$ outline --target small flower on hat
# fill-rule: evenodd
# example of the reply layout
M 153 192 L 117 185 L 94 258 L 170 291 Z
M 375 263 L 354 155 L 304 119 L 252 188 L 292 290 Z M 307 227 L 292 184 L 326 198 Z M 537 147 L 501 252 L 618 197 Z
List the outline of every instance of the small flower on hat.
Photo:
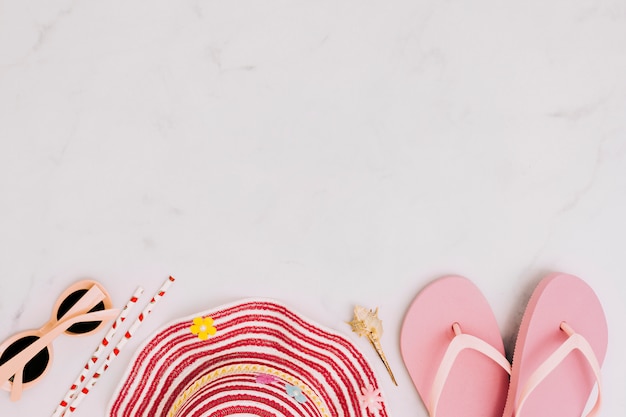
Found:
M 215 334 L 217 330 L 213 325 L 214 322 L 212 318 L 207 316 L 208 317 L 197 317 L 193 319 L 193 324 L 189 328 L 190 332 L 195 335 L 197 335 L 200 340 L 207 340 L 210 334 L 211 336 Z
M 374 389 L 371 384 L 368 384 L 367 387 L 362 387 L 361 390 L 363 395 L 358 395 L 359 399 L 361 403 L 368 411 L 372 413 L 381 409 L 382 408 L 380 404 L 384 401 L 383 400 L 380 393 L 380 389 Z
M 269 384 L 278 381 L 278 378 L 270 374 L 267 374 L 261 373 L 256 376 L 256 382 L 260 384 Z
M 285 389 L 288 395 L 294 398 L 297 402 L 301 403 L 305 403 L 307 400 L 306 396 L 302 393 L 302 390 L 298 387 L 293 385 L 287 384 L 286 383 L 285 388 Z

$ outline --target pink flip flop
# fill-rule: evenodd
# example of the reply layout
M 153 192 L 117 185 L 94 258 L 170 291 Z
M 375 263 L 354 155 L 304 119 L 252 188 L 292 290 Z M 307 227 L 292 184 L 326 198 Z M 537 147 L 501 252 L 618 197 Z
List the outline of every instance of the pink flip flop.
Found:
M 485 298 L 475 285 L 464 277 L 450 276 L 434 281 L 419 293 L 408 310 L 401 329 L 401 353 L 408 372 L 431 417 L 462 417 L 466 416 L 501 417 L 507 394 L 509 380 L 510 366 L 504 355 L 503 343 L 496 320 Z
M 595 404 L 587 416 L 597 415 L 601 402 L 600 367 L 605 357 L 608 335 L 607 325 L 601 304 L 594 292 L 585 282 L 575 276 L 555 272 L 543 279 L 535 289 L 526 308 L 518 334 L 513 361 L 511 380 L 504 417 L 581 417 L 594 387 L 598 387 Z

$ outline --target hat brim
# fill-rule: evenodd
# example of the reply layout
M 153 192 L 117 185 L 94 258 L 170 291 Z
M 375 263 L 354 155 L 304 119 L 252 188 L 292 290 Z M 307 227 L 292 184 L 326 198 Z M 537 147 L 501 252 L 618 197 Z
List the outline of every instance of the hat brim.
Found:
M 111 417 L 161 417 L 250 415 L 263 416 L 333 417 L 339 416 L 354 417 L 376 416 L 386 417 L 387 413 L 376 377 L 369 363 L 353 343 L 343 336 L 308 320 L 279 303 L 267 300 L 246 300 L 205 311 L 177 320 L 163 327 L 145 341 L 135 354 L 108 407 L 107 415 Z

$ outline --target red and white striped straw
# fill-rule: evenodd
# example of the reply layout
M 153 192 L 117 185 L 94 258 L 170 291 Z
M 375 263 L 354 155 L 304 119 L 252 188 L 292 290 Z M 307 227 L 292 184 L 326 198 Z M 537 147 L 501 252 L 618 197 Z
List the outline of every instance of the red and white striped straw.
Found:
M 69 407 L 64 411 L 63 416 L 67 413 L 73 413 L 84 398 L 96 384 L 99 379 L 106 371 L 126 344 L 135 333 L 144 320 L 152 311 L 154 307 L 165 294 L 170 285 L 176 280 L 170 276 L 163 284 L 157 293 L 153 297 L 149 303 L 139 315 L 119 342 L 115 346 L 112 351 L 107 357 L 104 362 L 87 383 L 80 391 L 69 405 Z
M 52 415 L 52 417 L 57 417 L 61 416 L 64 410 L 75 396 L 79 387 L 85 380 L 91 368 L 91 366 L 97 362 L 100 356 L 115 336 L 118 328 L 125 320 L 129 313 L 136 304 L 139 298 L 144 291 L 142 287 L 138 287 L 118 316 L 106 334 L 89 360 L 86 362 L 79 375 L 73 383 L 63 399 L 59 404 L 57 408 Z

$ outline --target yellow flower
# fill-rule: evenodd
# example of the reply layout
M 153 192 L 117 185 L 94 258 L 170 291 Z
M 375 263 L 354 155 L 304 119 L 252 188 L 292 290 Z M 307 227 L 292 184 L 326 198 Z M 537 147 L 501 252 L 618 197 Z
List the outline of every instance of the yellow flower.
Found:
M 206 340 L 209 335 L 214 335 L 217 330 L 213 325 L 214 320 L 210 317 L 197 317 L 193 319 L 193 323 L 189 329 L 193 335 L 197 335 L 200 340 Z

